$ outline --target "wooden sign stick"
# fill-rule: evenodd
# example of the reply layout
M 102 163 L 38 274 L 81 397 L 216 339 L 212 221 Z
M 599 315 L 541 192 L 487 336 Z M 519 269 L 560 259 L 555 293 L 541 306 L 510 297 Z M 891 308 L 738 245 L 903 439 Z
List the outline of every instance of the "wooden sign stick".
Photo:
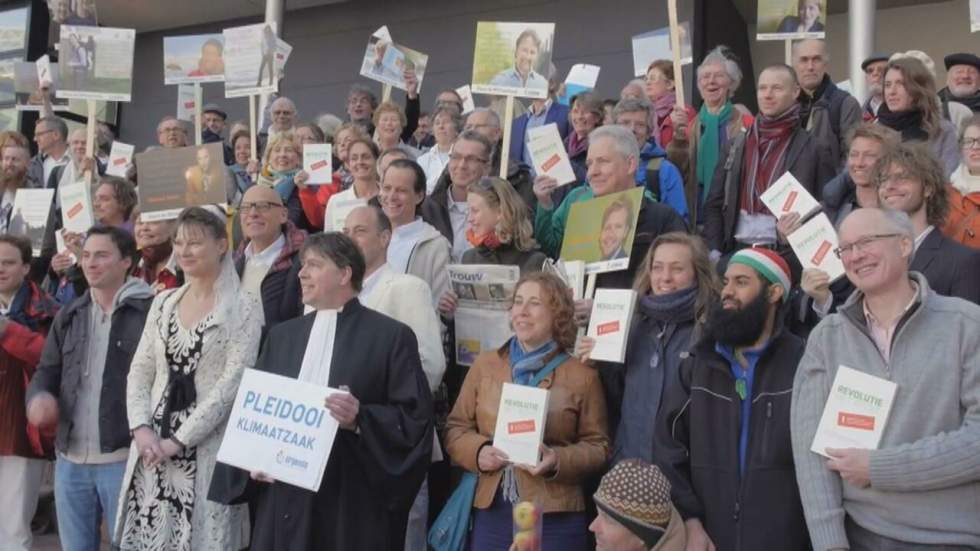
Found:
M 383 84 L 382 97 L 382 102 L 389 102 L 391 97 L 392 90 L 392 86 L 389 84 Z
M 792 39 L 785 40 L 785 45 L 784 56 L 785 64 L 792 67 Z
M 511 139 L 511 130 L 513 122 L 514 102 L 514 96 L 507 95 L 506 99 L 503 130 L 503 140 L 501 148 L 501 159 L 499 173 L 499 177 L 506 180 L 508 173 L 509 155 L 509 151 Z
M 676 0 L 668 0 L 668 12 L 670 31 L 671 48 L 672 52 L 674 76 L 674 82 L 676 97 L 676 106 L 685 106 L 685 99 L 681 59 L 680 28 L 678 21 Z
M 202 88 L 200 82 L 194 82 L 194 95 L 195 115 L 194 113 L 195 122 L 194 126 L 195 130 L 195 145 L 198 146 L 202 145 L 202 129 L 203 125 L 202 116 Z
M 257 156 L 257 140 L 256 117 L 256 95 L 249 95 L 249 108 L 250 134 L 251 160 L 258 161 Z
M 85 156 L 88 160 L 94 158 L 96 127 L 97 122 L 96 115 L 96 100 L 88 99 L 87 104 L 86 146 Z M 93 170 L 87 170 L 84 175 L 86 182 L 91 185 L 94 178 Z

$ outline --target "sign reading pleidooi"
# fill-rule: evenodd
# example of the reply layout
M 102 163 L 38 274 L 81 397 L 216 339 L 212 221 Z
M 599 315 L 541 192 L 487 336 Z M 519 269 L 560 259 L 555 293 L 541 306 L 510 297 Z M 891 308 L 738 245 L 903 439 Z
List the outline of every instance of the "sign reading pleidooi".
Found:
M 327 395 L 342 391 L 248 368 L 244 373 L 217 457 L 218 461 L 252 472 L 259 471 L 279 481 L 314 491 L 318 490 L 339 426 L 324 405 Z

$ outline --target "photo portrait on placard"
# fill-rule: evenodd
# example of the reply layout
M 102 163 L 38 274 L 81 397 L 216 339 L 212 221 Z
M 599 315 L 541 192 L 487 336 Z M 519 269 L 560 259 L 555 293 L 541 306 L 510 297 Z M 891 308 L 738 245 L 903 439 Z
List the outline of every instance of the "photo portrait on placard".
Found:
M 980 31 L 980 0 L 970 0 L 970 18 L 971 32 L 976 32 Z
M 599 273 L 627 269 L 636 229 L 636 221 L 642 200 L 643 188 L 636 188 L 631 190 L 612 194 L 573 204 L 568 216 L 560 257 L 564 261 L 582 260 L 586 265 L 586 273 Z
M 537 98 L 547 98 L 548 82 L 548 70 L 553 53 L 555 24 L 551 23 L 478 22 L 474 55 L 472 92 L 477 93 Z
M 135 161 L 140 178 L 140 184 L 137 189 L 142 220 L 152 221 L 176 218 L 184 207 L 226 203 L 227 199 L 228 171 L 223 164 L 223 150 L 221 142 L 172 149 L 156 149 L 135 155 Z
M 56 93 L 58 98 L 103 100 L 108 101 L 130 101 L 132 85 L 132 76 L 135 33 L 134 29 L 122 29 L 103 27 L 71 26 L 64 25 L 61 29 L 59 56 L 60 86 Z
M 52 22 L 61 25 L 86 25 L 95 26 L 97 22 L 96 9 L 96 0 L 47 0 L 47 4 Z
M 813 38 L 825 38 L 825 26 L 827 18 L 827 0 L 758 0 L 757 29 L 757 40 L 779 40 Z
M 275 23 L 262 23 L 223 30 L 224 46 L 223 54 L 225 91 L 225 96 L 229 98 L 277 92 L 280 75 L 276 60 L 278 45 Z
M 164 71 L 165 85 L 200 82 L 219 82 L 224 80 L 225 67 L 224 62 L 224 39 L 222 34 L 206 34 L 204 35 L 195 35 L 164 37 Z
M 360 75 L 370 79 L 375 80 L 402 90 L 407 90 L 407 80 L 414 75 L 420 91 L 428 59 L 427 55 L 398 44 L 386 40 L 373 34 L 369 39 L 362 64 Z
M 44 99 L 40 88 L 36 63 L 30 62 L 15 62 L 14 67 L 14 86 L 16 109 L 22 111 L 42 111 Z M 56 98 L 55 92 L 58 88 L 59 76 L 56 63 L 51 63 L 51 77 L 53 81 L 47 91 L 48 100 L 54 111 L 67 111 L 69 107 L 69 100 Z

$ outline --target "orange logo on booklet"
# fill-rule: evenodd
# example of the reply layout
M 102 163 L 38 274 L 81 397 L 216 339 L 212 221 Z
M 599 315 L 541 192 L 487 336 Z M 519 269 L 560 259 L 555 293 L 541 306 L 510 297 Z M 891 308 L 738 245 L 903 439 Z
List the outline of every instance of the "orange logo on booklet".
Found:
M 542 164 L 542 168 L 545 173 L 560 162 L 560 158 L 558 154 L 555 154 Z
M 311 164 L 311 169 L 315 171 L 320 169 L 326 167 L 327 165 L 328 164 L 326 160 L 321 160 Z
M 787 198 L 782 207 L 782 211 L 785 213 L 790 211 L 798 196 L 798 191 L 792 191 L 788 194 Z
M 839 426 L 863 430 L 873 431 L 875 426 L 875 419 L 873 416 L 869 416 L 843 412 L 839 412 L 837 423 Z
M 77 215 L 83 210 L 82 204 L 76 203 L 67 213 L 67 217 L 70 219 L 74 218 Z
M 614 320 L 597 326 L 597 335 L 601 336 L 606 334 L 613 333 L 619 331 L 620 325 L 618 320 Z
M 525 420 L 512 422 L 508 423 L 508 434 L 517 434 L 534 432 L 535 428 L 535 422 L 532 418 L 531 420 Z
M 819 266 L 829 250 L 831 249 L 831 243 L 825 240 L 824 240 L 812 258 L 811 263 L 817 266 Z

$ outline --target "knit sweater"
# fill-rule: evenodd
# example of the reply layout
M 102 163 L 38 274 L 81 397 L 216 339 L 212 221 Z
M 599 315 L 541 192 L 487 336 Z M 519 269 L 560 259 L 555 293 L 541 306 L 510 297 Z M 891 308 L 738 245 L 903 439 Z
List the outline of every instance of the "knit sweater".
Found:
M 980 494 L 980 307 L 963 300 L 937 295 L 919 273 L 911 273 L 920 287 L 914 304 L 902 318 L 892 338 L 890 360 L 886 363 L 872 341 L 863 312 L 863 294 L 857 291 L 839 312 L 826 317 L 812 332 L 795 377 L 791 420 L 793 447 L 798 481 L 810 535 L 815 549 L 849 548 L 844 526 L 845 515 L 862 527 L 878 535 L 915 544 L 936 544 L 980 547 L 980 523 L 977 516 L 977 498 Z M 826 460 L 809 450 L 834 378 L 841 364 L 896 383 L 897 392 L 879 447 L 870 454 L 870 487 L 860 489 L 842 480 L 839 474 L 826 468 Z

